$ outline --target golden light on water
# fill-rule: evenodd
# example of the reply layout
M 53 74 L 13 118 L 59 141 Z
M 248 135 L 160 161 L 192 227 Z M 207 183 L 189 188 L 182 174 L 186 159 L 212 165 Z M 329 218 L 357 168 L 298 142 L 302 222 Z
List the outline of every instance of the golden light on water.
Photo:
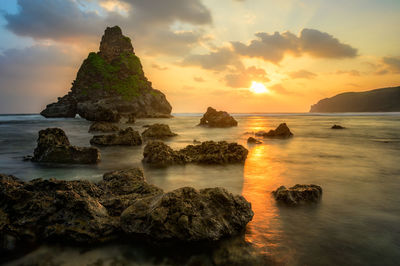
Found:
M 250 86 L 250 91 L 256 94 L 270 93 L 270 92 L 264 85 L 264 84 L 254 81 L 253 80 L 251 87 Z

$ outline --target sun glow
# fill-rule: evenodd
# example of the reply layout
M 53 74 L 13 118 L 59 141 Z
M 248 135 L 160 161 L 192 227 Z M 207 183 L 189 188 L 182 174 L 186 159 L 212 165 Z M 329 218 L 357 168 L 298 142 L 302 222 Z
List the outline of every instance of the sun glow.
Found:
M 250 86 L 250 91 L 257 94 L 268 93 L 270 93 L 270 91 L 261 83 L 253 81 L 251 87 Z

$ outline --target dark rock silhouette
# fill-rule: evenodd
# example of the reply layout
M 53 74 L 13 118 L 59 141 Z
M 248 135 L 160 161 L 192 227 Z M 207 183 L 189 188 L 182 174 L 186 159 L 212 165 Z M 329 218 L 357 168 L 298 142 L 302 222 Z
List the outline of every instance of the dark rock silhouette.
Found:
M 99 122 L 97 121 L 92 123 L 89 129 L 89 132 L 112 132 L 119 131 L 119 127 L 116 125 L 112 123 L 106 122 Z
M 62 163 L 79 164 L 93 164 L 97 163 L 100 159 L 100 153 L 97 148 L 87 147 L 80 147 L 72 146 L 69 141 L 65 133 L 62 129 L 58 128 L 47 128 L 47 129 L 39 131 L 39 136 L 37 142 L 37 146 L 34 151 L 34 155 L 31 161 L 40 162 Z
M 135 54 L 130 39 L 122 34 L 121 29 L 117 26 L 106 29 L 101 41 L 100 47 L 100 51 L 96 53 L 92 52 L 82 64 L 77 74 L 76 80 L 72 84 L 71 91 L 63 97 L 58 99 L 58 102 L 50 104 L 40 113 L 46 117 L 73 117 L 77 114 L 88 120 L 95 121 L 102 121 L 115 122 L 119 120 L 121 116 L 132 115 L 136 117 L 169 117 L 172 109 L 164 94 L 161 92 L 152 88 L 152 84 L 147 79 L 144 74 L 140 60 Z
M 329 112 L 400 112 L 400 86 L 396 87 L 384 88 L 361 92 L 348 92 L 339 94 L 330 98 L 326 98 L 319 101 L 318 103 L 311 106 L 310 112 L 322 112 L 320 113 Z
M 130 126 L 128 128 L 120 130 L 119 132 L 115 134 L 103 135 L 99 135 L 95 136 L 90 140 L 90 144 L 94 145 L 105 146 L 112 146 L 116 145 L 127 146 L 133 146 L 140 145 L 142 144 L 142 140 L 138 131 L 133 130 Z
M 293 134 L 285 123 L 281 123 L 275 130 L 270 130 L 269 132 L 261 131 L 255 133 L 256 136 L 268 137 L 287 138 L 293 136 Z
M 210 141 L 206 141 L 196 145 L 190 145 L 180 150 L 175 151 L 161 141 L 153 141 L 148 143 L 145 147 L 143 155 L 144 155 L 143 162 L 155 166 L 165 167 L 166 166 L 176 164 L 194 163 L 207 164 L 219 164 L 240 163 L 244 163 L 247 157 L 248 150 L 241 145 L 234 143 L 230 143 L 223 141 L 218 142 Z
M 336 124 L 332 126 L 331 129 L 344 129 L 346 128 L 340 125 L 336 125 Z
M 221 128 L 237 126 L 237 121 L 225 111 L 217 111 L 213 108 L 209 106 L 206 112 L 200 120 L 200 126 L 215 127 L 221 127 Z
M 172 132 L 169 126 L 165 124 L 154 124 L 152 125 L 148 125 L 146 130 L 142 133 L 142 137 L 145 139 L 164 139 L 170 137 L 177 136 L 177 134 Z
M 322 189 L 320 186 L 311 184 L 312 185 L 302 185 L 298 184 L 294 186 L 287 189 L 285 186 L 281 186 L 276 190 L 272 192 L 274 196 L 277 201 L 285 204 L 295 206 L 304 203 L 312 203 L 319 202 L 322 196 Z
M 0 251 L 16 249 L 21 245 L 46 241 L 82 243 L 98 243 L 124 237 L 133 239 L 137 236 L 144 236 L 150 239 L 161 239 L 185 242 L 207 240 L 215 240 L 241 232 L 252 218 L 253 214 L 250 203 L 239 195 L 233 195 L 224 189 L 220 188 L 203 189 L 199 191 L 188 187 L 165 193 L 159 188 L 146 182 L 141 169 L 132 169 L 116 171 L 104 174 L 103 180 L 98 183 L 80 180 L 70 181 L 51 179 L 47 180 L 37 179 L 28 182 L 24 182 L 13 176 L 0 174 Z
M 257 138 L 250 137 L 247 139 L 247 143 L 252 144 L 261 144 L 262 142 L 256 139 Z

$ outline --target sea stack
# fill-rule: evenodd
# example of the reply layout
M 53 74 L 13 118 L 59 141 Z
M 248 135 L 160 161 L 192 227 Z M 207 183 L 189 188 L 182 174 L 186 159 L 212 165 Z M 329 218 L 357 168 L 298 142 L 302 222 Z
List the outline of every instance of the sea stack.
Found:
M 107 27 L 100 43 L 100 51 L 96 53 L 92 51 L 83 62 L 72 85 L 71 91 L 66 95 L 58 99 L 56 103 L 49 104 L 40 114 L 46 117 L 74 117 L 78 114 L 85 119 L 92 121 L 103 121 L 114 122 L 119 121 L 121 116 L 148 117 L 169 117 L 172 109 L 164 94 L 160 91 L 153 88 L 151 82 L 145 77 L 140 60 L 135 54 L 131 42 L 130 38 L 123 35 L 119 26 Z

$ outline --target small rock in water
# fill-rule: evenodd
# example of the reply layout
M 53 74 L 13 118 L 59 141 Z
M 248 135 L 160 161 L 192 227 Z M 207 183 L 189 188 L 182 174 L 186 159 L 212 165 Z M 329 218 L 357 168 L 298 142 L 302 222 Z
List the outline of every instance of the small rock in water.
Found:
M 177 134 L 172 132 L 169 126 L 165 124 L 152 124 L 154 125 L 149 125 L 145 131 L 142 134 L 143 139 L 164 139 L 170 137 L 177 136 Z
M 252 137 L 249 137 L 247 140 L 248 143 L 251 144 L 261 144 L 262 142 Z
M 346 128 L 340 125 L 336 125 L 336 124 L 332 126 L 331 129 L 344 129 Z
M 238 125 L 237 121 L 230 115 L 227 112 L 223 111 L 217 111 L 213 108 L 209 106 L 206 112 L 200 120 L 200 126 L 215 127 L 225 128 L 226 127 L 233 127 Z
M 119 127 L 116 125 L 112 123 L 108 122 L 93 122 L 90 127 L 89 130 L 89 132 L 112 132 L 119 131 Z
M 285 186 L 281 186 L 276 190 L 272 192 L 276 200 L 280 202 L 284 203 L 288 205 L 295 206 L 304 203 L 314 203 L 319 202 L 322 196 L 322 189 L 320 186 L 311 184 L 312 185 L 302 185 L 298 184 L 294 186 L 287 189 Z
M 134 124 L 136 120 L 136 119 L 134 114 L 130 114 L 129 116 L 128 114 L 128 119 L 126 123 L 129 124 Z
M 195 144 L 200 144 L 202 142 L 197 140 L 198 139 L 194 139 L 193 142 Z
M 105 135 L 101 135 L 95 136 L 90 140 L 90 144 L 94 145 L 107 146 L 119 145 L 124 146 L 133 146 L 140 145 L 142 144 L 142 140 L 139 134 L 139 132 L 134 130 L 130 127 L 127 128 L 122 130 L 115 134 Z
M 271 130 L 268 132 L 262 131 L 256 132 L 256 136 L 268 137 L 287 138 L 293 136 L 293 134 L 285 123 L 281 123 L 275 130 Z
M 100 159 L 100 153 L 97 148 L 89 147 L 78 147 L 70 145 L 70 143 L 65 133 L 62 129 L 58 128 L 47 128 L 47 129 L 39 131 L 39 137 L 37 141 L 37 146 L 34 151 L 34 155 L 31 161 L 40 162 L 62 163 L 81 164 L 93 164 L 97 163 Z

